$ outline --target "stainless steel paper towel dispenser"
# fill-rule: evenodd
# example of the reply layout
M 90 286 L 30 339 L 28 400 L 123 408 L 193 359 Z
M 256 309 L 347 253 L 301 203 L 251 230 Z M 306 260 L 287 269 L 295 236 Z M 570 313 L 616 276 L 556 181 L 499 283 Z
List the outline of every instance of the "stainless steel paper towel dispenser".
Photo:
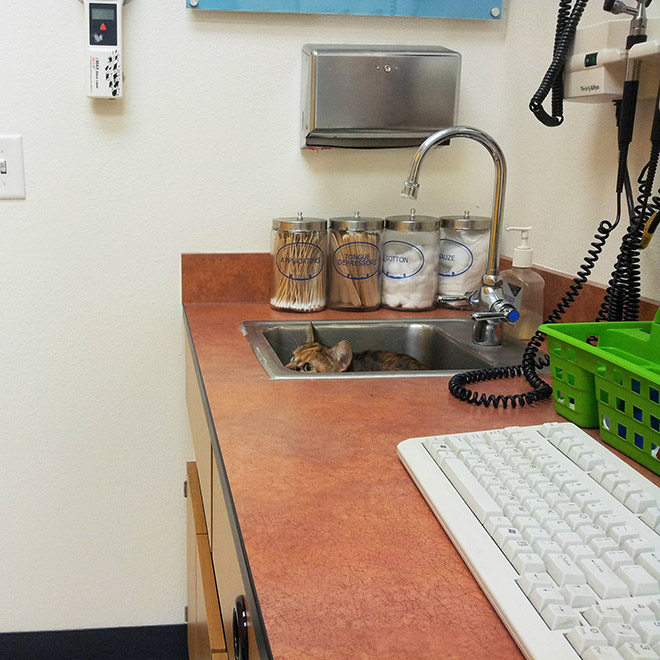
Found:
M 330 147 L 375 148 L 418 146 L 433 132 L 456 124 L 460 77 L 460 53 L 440 47 L 427 46 L 323 45 L 307 44 L 303 47 L 301 147 Z

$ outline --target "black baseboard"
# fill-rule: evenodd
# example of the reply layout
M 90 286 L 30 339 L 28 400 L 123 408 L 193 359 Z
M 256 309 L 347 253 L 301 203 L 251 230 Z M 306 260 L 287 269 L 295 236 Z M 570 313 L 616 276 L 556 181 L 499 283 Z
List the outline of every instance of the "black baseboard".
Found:
M 0 660 L 188 660 L 186 624 L 176 625 L 55 631 L 13 633 L 0 633 Z

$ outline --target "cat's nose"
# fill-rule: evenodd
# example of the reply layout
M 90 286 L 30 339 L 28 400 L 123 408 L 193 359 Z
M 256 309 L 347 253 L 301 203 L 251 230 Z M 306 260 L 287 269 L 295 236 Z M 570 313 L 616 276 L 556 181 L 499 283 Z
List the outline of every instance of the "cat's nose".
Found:
M 296 366 L 294 362 L 289 362 L 289 363 L 285 365 L 285 368 L 293 370 L 296 370 Z

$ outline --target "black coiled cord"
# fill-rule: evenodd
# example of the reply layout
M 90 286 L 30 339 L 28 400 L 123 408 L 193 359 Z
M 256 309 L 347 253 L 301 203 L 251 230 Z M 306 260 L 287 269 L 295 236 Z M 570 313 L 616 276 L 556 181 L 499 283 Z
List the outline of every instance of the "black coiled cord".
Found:
M 536 357 L 546 335 L 538 330 L 527 344 L 520 365 L 509 366 L 470 371 L 452 376 L 449 385 L 449 391 L 457 399 L 478 406 L 512 408 L 521 407 L 551 397 L 552 387 L 537 375 L 537 370 L 549 364 L 548 356 Z M 617 217 L 614 223 L 605 220 L 601 221 L 584 261 L 572 283 L 557 306 L 548 317 L 545 323 L 555 323 L 560 319 L 580 293 L 588 279 L 610 234 L 617 226 L 620 217 L 621 195 L 617 199 Z M 478 393 L 465 386 L 480 382 L 516 377 L 524 376 L 532 387 L 530 391 L 511 395 Z
M 572 7 L 572 0 L 560 0 L 559 5 L 552 61 L 537 90 L 530 100 L 529 107 L 540 122 L 551 127 L 559 126 L 563 121 L 563 71 L 568 51 L 572 43 L 578 25 L 589 0 L 576 0 Z M 552 115 L 547 114 L 542 105 L 552 89 Z
M 652 190 L 660 154 L 660 142 L 653 142 L 649 160 L 638 177 L 639 191 L 635 208 L 627 230 L 622 239 L 620 251 L 610 278 L 605 296 L 598 314 L 597 321 L 638 321 L 641 293 L 641 281 L 640 258 L 641 241 L 645 225 L 653 213 L 660 208 L 656 203 L 657 197 L 652 197 Z

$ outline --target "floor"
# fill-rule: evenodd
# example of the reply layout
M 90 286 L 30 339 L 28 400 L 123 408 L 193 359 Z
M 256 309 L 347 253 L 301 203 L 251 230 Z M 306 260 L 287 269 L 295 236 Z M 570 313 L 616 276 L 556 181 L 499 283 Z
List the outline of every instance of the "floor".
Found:
M 150 626 L 146 627 L 24 633 L 0 633 L 0 660 L 188 660 L 186 625 L 172 625 L 170 626 Z

